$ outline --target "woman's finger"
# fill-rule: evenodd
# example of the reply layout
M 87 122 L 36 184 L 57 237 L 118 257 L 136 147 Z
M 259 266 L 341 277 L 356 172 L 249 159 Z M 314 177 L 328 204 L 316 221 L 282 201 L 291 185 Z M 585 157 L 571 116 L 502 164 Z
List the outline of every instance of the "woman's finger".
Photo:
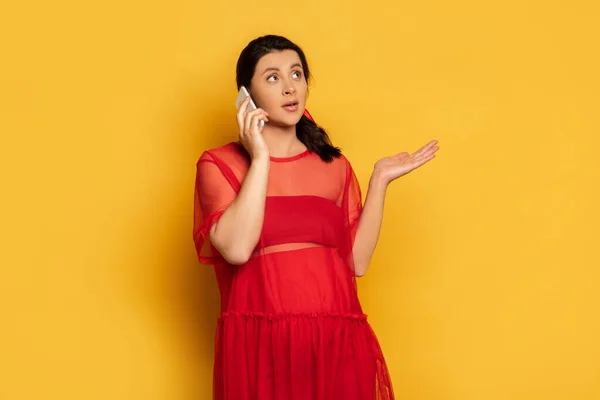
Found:
M 255 125 L 254 120 L 256 118 L 264 120 L 268 119 L 268 113 L 262 109 L 258 109 L 248 114 L 248 128 L 249 130 L 251 126 Z M 258 122 L 256 122 L 257 126 Z
M 428 155 L 430 156 L 420 158 L 415 161 L 414 168 L 418 168 L 432 159 L 435 158 L 435 154 Z
M 246 134 L 249 134 L 251 125 L 252 117 L 256 111 L 254 111 L 246 113 L 245 118 L 244 127 Z
M 423 154 L 430 148 L 435 144 L 432 142 L 431 142 L 426 145 L 422 147 L 413 153 L 414 156 L 419 156 Z
M 437 144 L 438 141 L 437 140 L 433 140 L 418 150 L 414 153 L 412 154 L 416 156 L 421 155 L 424 153 L 436 144 Z
M 250 98 L 248 96 L 240 105 L 240 106 L 237 113 L 238 118 L 242 118 L 243 120 L 244 115 L 245 115 Z
M 258 130 L 258 127 L 260 120 L 266 120 L 268 119 L 265 114 L 264 112 L 262 113 L 257 113 L 252 116 L 251 124 L 251 128 L 257 128 Z M 253 132 L 252 130 L 249 132 Z
M 439 148 L 438 146 L 433 146 L 435 147 L 432 147 L 423 153 L 422 152 L 421 157 L 428 157 L 430 155 L 435 153 Z
M 250 97 L 246 97 L 240 104 L 240 106 L 239 111 L 242 115 L 246 113 L 248 105 L 250 101 Z
M 245 128 L 245 120 L 246 110 L 249 103 L 250 99 L 248 96 L 240 105 L 240 106 L 236 115 L 237 122 L 241 133 Z

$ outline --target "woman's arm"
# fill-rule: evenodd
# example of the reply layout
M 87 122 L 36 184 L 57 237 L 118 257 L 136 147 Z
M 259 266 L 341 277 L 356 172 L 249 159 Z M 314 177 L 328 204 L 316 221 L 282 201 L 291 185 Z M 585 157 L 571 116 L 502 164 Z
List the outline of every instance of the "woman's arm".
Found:
M 363 209 L 359 221 L 355 240 L 353 248 L 354 266 L 356 276 L 363 276 L 366 272 L 377 244 L 382 224 L 385 195 L 389 183 L 419 167 L 435 157 L 435 153 L 439 148 L 436 141 L 432 141 L 411 155 L 405 152 L 394 156 L 385 158 L 377 162 L 373 173 L 371 177 Z
M 235 199 L 211 229 L 209 235 L 211 242 L 225 260 L 234 265 L 241 265 L 248 261 L 259 240 L 263 225 L 270 160 L 268 148 L 258 127 L 260 120 L 268 121 L 268 113 L 260 108 L 246 114 L 246 109 L 249 103 L 250 97 L 247 97 L 241 104 L 237 115 L 237 119 L 240 130 L 240 142 L 248 152 L 251 160 L 249 169 L 241 186 L 240 191 Z
M 385 197 L 387 185 L 380 175 L 376 170 L 371 177 L 363 209 L 359 221 L 353 249 L 355 276 L 363 276 L 367 269 L 377 244 L 382 224 Z
M 212 243 L 222 256 L 231 264 L 238 265 L 247 262 L 259 239 L 263 224 L 270 161 L 268 157 L 256 158 L 252 161 L 239 193 L 235 199 L 211 229 L 210 234 L 210 239 Z

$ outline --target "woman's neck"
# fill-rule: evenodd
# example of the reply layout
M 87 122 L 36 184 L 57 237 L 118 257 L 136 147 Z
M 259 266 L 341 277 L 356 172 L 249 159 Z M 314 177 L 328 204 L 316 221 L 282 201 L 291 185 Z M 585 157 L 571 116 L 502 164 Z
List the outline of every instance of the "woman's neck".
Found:
M 269 152 L 272 157 L 289 157 L 302 152 L 302 151 L 306 150 L 306 146 L 297 138 L 296 131 L 296 126 L 288 127 L 267 126 L 263 128 L 263 137 L 269 149 Z

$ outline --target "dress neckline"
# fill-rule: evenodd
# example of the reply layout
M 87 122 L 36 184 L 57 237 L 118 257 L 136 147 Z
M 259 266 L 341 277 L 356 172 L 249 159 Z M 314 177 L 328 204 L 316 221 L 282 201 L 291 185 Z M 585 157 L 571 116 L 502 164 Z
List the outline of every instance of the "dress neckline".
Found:
M 276 157 L 270 156 L 270 160 L 274 162 L 289 162 L 297 160 L 306 156 L 311 153 L 310 152 L 310 151 L 311 150 L 307 149 L 302 152 L 298 154 L 288 157 Z M 245 153 L 247 154 L 243 146 L 240 142 L 232 142 L 240 149 Z
M 270 156 L 270 160 L 276 162 L 288 162 L 296 160 L 304 157 L 310 153 L 310 152 L 307 148 L 306 150 L 298 154 L 288 157 L 276 157 Z

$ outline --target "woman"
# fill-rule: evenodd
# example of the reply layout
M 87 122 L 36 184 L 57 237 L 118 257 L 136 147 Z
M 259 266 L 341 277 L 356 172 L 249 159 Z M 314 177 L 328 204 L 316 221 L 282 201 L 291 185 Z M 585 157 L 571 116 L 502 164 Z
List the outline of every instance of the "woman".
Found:
M 385 191 L 389 183 L 432 159 L 437 148 L 435 140 L 412 155 L 403 153 L 380 160 L 375 165 L 363 208 L 360 188 L 350 164 L 305 110 L 310 75 L 305 56 L 300 48 L 284 37 L 269 35 L 253 40 L 242 52 L 237 63 L 237 86 L 248 89 L 258 109 L 247 113 L 248 97 L 238 111 L 239 142 L 204 152 L 198 161 L 195 197 L 194 239 L 200 262 L 214 266 L 221 295 L 221 315 L 218 322 L 215 350 L 214 395 L 216 399 L 251 400 L 255 399 L 316 400 L 393 399 L 392 385 L 380 347 L 358 300 L 355 277 L 365 273 L 376 245 L 382 220 Z M 259 120 L 265 121 L 261 133 Z

